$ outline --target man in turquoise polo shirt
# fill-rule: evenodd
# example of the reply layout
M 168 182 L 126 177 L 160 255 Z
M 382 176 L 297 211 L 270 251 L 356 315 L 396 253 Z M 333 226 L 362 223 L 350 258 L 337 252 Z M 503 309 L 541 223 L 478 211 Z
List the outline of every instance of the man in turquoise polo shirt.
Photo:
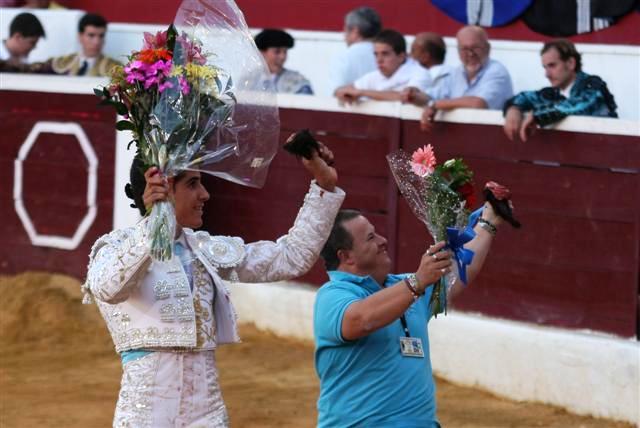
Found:
M 456 268 L 449 251 L 443 251 L 444 242 L 435 243 L 424 254 L 415 273 L 398 275 L 391 274 L 391 261 L 387 253 L 387 242 L 367 219 L 356 210 L 341 210 L 337 216 L 330 236 L 322 252 L 330 279 L 318 292 L 314 310 L 315 363 L 320 382 L 320 396 L 318 402 L 318 427 L 397 427 L 410 428 L 440 427 L 436 417 L 435 387 L 431 370 L 427 324 L 431 316 L 428 304 L 433 284 L 443 275 Z M 480 219 L 474 230 L 477 236 L 464 246 L 476 253 L 472 263 L 467 269 L 467 278 L 471 282 L 482 267 L 497 229 L 502 221 L 487 203 Z M 456 293 L 461 284 L 455 283 L 451 292 Z

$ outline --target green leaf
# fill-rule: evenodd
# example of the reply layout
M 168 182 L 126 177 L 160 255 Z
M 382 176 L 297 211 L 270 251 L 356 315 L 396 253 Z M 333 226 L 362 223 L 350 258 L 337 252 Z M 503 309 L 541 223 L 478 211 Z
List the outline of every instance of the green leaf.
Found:
M 126 120 L 121 120 L 116 123 L 116 129 L 119 131 L 124 131 L 126 130 L 133 131 L 135 130 L 135 126 L 130 121 Z
M 127 108 L 126 105 L 120 102 L 113 103 L 116 110 L 119 115 L 124 115 L 129 113 Z
M 93 90 L 95 95 L 102 98 L 102 97 L 106 96 L 104 94 L 103 88 L 94 88 Z
M 176 29 L 174 25 L 172 23 L 167 30 L 167 49 L 172 52 L 174 51 L 177 34 L 178 34 Z

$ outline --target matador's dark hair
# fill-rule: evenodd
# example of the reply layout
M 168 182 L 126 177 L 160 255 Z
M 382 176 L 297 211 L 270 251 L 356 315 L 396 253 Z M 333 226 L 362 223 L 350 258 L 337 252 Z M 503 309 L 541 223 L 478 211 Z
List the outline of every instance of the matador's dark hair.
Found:
M 130 206 L 139 210 L 140 213 L 143 217 L 146 213 L 146 208 L 144 205 L 143 196 L 146 185 L 146 181 L 144 174 L 147 168 L 137 153 L 132 162 L 130 169 L 130 183 L 125 184 L 125 192 L 126 196 L 134 201 Z M 174 186 L 185 174 L 184 170 L 176 175 L 174 181 L 173 180 Z
M 133 160 L 130 169 L 130 183 L 125 185 L 125 192 L 128 197 L 133 200 L 133 204 L 129 205 L 133 208 L 137 208 L 143 217 L 146 213 L 146 209 L 143 200 L 143 195 L 146 184 L 144 173 L 145 170 L 143 161 L 136 155 Z

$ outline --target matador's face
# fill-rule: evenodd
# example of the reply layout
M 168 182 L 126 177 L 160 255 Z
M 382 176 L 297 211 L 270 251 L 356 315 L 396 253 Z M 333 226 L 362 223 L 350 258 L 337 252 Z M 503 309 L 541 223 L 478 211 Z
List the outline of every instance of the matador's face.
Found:
M 208 192 L 201 181 L 201 175 L 199 172 L 187 171 L 173 184 L 173 195 L 175 203 L 176 218 L 177 222 L 180 226 L 191 228 L 198 228 L 202 226 L 203 220 L 202 220 L 204 205 L 210 196 Z

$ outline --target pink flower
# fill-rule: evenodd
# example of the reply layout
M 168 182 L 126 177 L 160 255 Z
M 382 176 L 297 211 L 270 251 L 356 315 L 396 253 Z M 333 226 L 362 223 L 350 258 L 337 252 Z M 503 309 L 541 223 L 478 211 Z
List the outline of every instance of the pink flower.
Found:
M 146 79 L 144 82 L 144 87 L 145 89 L 149 89 L 152 86 L 159 83 L 159 78 L 156 76 L 152 76 L 150 77 L 146 77 Z
M 146 77 L 156 76 L 160 75 L 161 76 L 168 76 L 171 71 L 172 65 L 171 61 L 167 61 L 159 60 L 153 64 L 148 67 L 146 71 Z
M 124 67 L 125 77 L 126 81 L 131 84 L 135 83 L 137 81 L 145 81 L 145 72 L 147 69 L 147 65 L 140 61 L 134 61 Z
M 177 40 L 180 44 L 184 53 L 183 55 L 185 63 L 194 63 L 200 65 L 204 65 L 207 61 L 205 56 L 202 54 L 201 47 L 199 44 L 189 39 L 187 35 L 183 33 Z
M 411 168 L 413 172 L 417 175 L 421 177 L 425 177 L 430 174 L 433 173 L 433 169 L 430 169 L 426 166 L 422 164 L 411 162 Z
M 159 84 L 158 87 L 158 92 L 161 93 L 166 89 L 174 87 L 173 86 L 173 85 L 170 81 L 166 80 L 165 81 Z
M 436 165 L 436 159 L 432 147 L 429 143 L 429 145 L 419 148 L 412 154 L 412 158 L 411 167 L 413 172 L 418 175 L 422 177 L 433 173 Z
M 188 82 L 186 78 L 185 79 L 182 75 L 178 77 L 179 84 L 180 86 L 181 92 L 185 95 L 189 94 L 190 90 L 190 87 Z
M 157 32 L 156 35 L 146 32 L 144 34 L 144 38 L 143 49 L 157 49 L 166 47 L 167 40 L 168 36 L 167 35 L 167 31 L 163 31 L 161 32 Z

